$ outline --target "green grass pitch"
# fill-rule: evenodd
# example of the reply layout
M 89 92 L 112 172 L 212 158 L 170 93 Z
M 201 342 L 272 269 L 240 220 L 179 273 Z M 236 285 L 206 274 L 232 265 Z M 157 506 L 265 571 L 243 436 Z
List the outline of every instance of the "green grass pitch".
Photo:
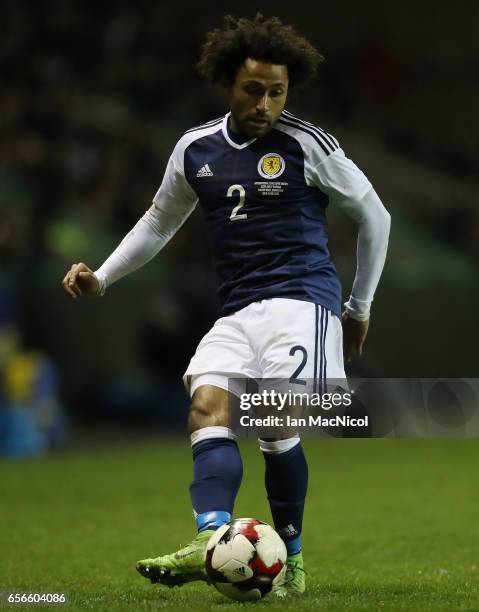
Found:
M 0 462 L 0 591 L 33 592 L 68 592 L 70 599 L 68 606 L 51 607 L 56 610 L 175 610 L 232 612 L 254 607 L 261 610 L 338 610 L 479 610 L 479 564 L 477 535 L 479 522 L 477 463 L 479 440 L 308 440 L 304 442 L 310 465 L 310 494 L 305 516 L 304 545 L 308 583 L 307 594 L 293 602 L 279 602 L 270 596 L 258 603 L 239 604 L 225 599 L 212 588 L 200 583 L 172 589 L 151 585 L 133 569 L 137 559 L 175 550 L 195 535 L 188 493 L 191 469 L 189 444 L 186 438 L 100 446 L 56 455 L 38 461 Z M 264 494 L 262 457 L 252 441 L 241 442 L 246 473 L 236 507 L 236 516 L 252 516 L 271 521 Z M 31 610 L 36 606 L 4 605 L 7 610 Z

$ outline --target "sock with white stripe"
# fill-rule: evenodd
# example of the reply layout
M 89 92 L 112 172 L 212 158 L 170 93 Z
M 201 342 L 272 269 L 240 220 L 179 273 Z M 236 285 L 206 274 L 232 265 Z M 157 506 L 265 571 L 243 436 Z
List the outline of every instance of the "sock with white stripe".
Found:
M 295 437 L 284 440 L 273 441 L 259 440 L 260 445 L 265 461 L 265 484 L 275 528 L 285 543 L 289 556 L 299 553 L 301 549 L 301 536 L 304 507 L 308 481 L 308 468 L 299 437 Z
M 191 437 L 194 465 L 194 479 L 190 486 L 190 493 L 198 531 L 209 529 L 216 529 L 231 520 L 235 499 L 241 483 L 243 470 L 241 458 L 237 444 L 230 429 L 226 427 L 207 427 L 193 432 Z

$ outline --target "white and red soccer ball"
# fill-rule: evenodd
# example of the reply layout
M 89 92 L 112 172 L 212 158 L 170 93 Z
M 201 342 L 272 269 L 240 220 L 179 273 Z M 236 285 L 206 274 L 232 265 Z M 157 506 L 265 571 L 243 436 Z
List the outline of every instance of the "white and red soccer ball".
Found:
M 287 552 L 284 542 L 272 527 L 256 519 L 250 518 L 240 518 L 218 528 L 208 542 L 205 555 L 205 566 L 209 582 L 215 586 L 221 593 L 235 600 L 246 601 L 258 600 L 266 596 L 272 589 L 275 584 L 279 584 L 283 580 L 286 569 Z

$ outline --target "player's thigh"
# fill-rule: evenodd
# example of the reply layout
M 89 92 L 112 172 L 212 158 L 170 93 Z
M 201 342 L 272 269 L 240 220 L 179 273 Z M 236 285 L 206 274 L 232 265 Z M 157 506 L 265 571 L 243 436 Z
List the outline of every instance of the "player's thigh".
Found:
M 258 376 L 258 368 L 255 356 L 249 341 L 237 319 L 236 315 L 218 319 L 215 324 L 200 342 L 194 354 L 184 375 L 184 383 L 193 395 L 194 388 L 191 384 L 194 378 L 210 373 L 215 373 L 222 377 L 253 377 Z
M 231 404 L 232 395 L 239 397 L 244 391 L 247 385 L 247 381 L 260 375 L 256 359 L 248 338 L 244 333 L 244 329 L 236 314 L 218 319 L 214 326 L 202 339 L 183 377 L 184 383 L 192 398 L 190 422 L 190 428 L 199 426 L 206 427 L 205 423 L 212 423 L 215 419 L 215 414 L 221 416 L 221 422 L 226 421 L 226 411 L 223 406 L 226 400 L 221 398 L 228 397 Z M 207 391 L 202 387 L 215 388 L 219 390 L 216 394 L 211 391 Z M 213 412 L 207 418 L 206 412 Z M 226 395 L 220 392 L 224 391 Z

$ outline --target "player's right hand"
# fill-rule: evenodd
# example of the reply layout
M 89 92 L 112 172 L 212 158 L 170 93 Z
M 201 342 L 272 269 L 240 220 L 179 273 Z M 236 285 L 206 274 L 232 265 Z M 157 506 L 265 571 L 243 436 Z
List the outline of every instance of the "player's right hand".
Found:
M 63 279 L 62 284 L 65 291 L 69 295 L 74 299 L 81 296 L 90 297 L 94 297 L 99 295 L 100 289 L 99 281 L 90 268 L 86 264 L 79 262 L 81 263 L 73 264 L 70 270 Z

